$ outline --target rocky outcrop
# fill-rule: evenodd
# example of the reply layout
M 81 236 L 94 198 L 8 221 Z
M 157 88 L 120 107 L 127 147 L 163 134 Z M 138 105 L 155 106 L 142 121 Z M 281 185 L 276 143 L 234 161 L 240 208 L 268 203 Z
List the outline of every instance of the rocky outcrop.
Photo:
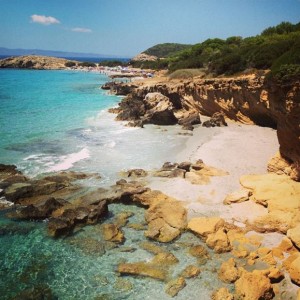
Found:
M 142 61 L 155 61 L 159 58 L 158 57 L 151 55 L 149 55 L 145 53 L 141 53 L 132 58 L 133 63 L 134 62 L 137 61 L 141 62 Z
M 150 82 L 139 83 L 131 92 L 120 104 L 117 119 L 137 122 L 143 119 L 147 114 L 148 110 L 145 99 L 148 94 L 160 93 L 164 103 L 169 103 L 169 109 L 180 123 L 191 116 L 196 116 L 200 113 L 204 115 L 211 116 L 216 113 L 222 113 L 226 118 L 246 124 L 256 124 L 262 126 L 268 126 L 277 129 L 281 155 L 291 163 L 294 171 L 293 178 L 299 181 L 300 177 L 300 145 L 299 141 L 300 133 L 299 121 L 300 111 L 300 82 L 295 82 L 292 84 L 283 86 L 262 76 L 251 75 L 242 77 L 230 78 L 200 79 L 191 80 Z M 147 120 L 151 123 L 151 119 Z
M 0 68 L 15 68 L 36 69 L 65 69 L 66 67 L 66 63 L 70 62 L 77 63 L 76 61 L 71 61 L 66 59 L 53 57 L 43 56 L 29 55 L 31 56 L 23 56 L 11 57 L 4 59 L 0 60 Z

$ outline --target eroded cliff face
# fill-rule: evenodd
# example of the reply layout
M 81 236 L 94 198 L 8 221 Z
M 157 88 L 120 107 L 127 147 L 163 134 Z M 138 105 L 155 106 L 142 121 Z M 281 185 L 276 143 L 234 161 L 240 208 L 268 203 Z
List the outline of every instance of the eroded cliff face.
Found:
M 133 121 L 139 125 L 139 121 L 151 123 L 146 117 L 150 113 L 156 110 L 161 112 L 162 107 L 161 105 L 154 107 L 149 104 L 149 93 L 157 93 L 162 94 L 166 98 L 161 97 L 164 107 L 169 101 L 168 112 L 174 114 L 180 125 L 189 118 L 193 120 L 195 119 L 190 117 L 202 114 L 210 116 L 217 112 L 221 112 L 229 119 L 246 124 L 255 124 L 268 127 L 277 128 L 278 137 L 280 146 L 280 152 L 283 157 L 291 161 L 294 171 L 294 179 L 300 180 L 300 83 L 299 81 L 289 85 L 282 86 L 270 80 L 266 80 L 264 76 L 253 76 L 230 78 L 202 79 L 174 81 L 166 81 L 149 82 L 145 81 L 138 84 L 132 85 L 131 91 L 123 100 L 120 104 L 120 108 L 114 111 L 118 113 L 117 119 Z

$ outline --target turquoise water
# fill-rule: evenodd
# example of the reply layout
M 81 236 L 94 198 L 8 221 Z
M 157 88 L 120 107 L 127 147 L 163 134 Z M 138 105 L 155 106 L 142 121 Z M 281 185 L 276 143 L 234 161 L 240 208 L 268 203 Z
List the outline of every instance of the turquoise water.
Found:
M 115 116 L 107 112 L 107 108 L 115 106 L 120 101 L 119 97 L 108 95 L 106 91 L 101 90 L 100 86 L 109 79 L 104 75 L 90 72 L 30 70 L 0 70 L 0 163 L 16 164 L 26 175 L 34 176 L 43 173 L 63 170 L 71 168 L 82 171 L 89 171 L 102 173 L 103 183 L 113 183 L 116 178 L 116 173 L 123 169 L 127 169 L 132 167 L 147 168 L 159 167 L 163 162 L 170 159 L 170 155 L 179 145 L 183 145 L 185 138 L 172 134 L 180 129 L 171 126 L 167 131 L 149 125 L 145 130 L 126 127 L 124 123 L 114 121 Z
M 108 113 L 107 108 L 114 106 L 120 101 L 119 97 L 107 95 L 100 87 L 107 79 L 104 75 L 92 73 L 59 71 L 0 70 L 0 163 L 16 164 L 26 175 L 33 176 L 68 169 L 87 172 L 98 172 L 102 178 L 87 184 L 93 187 L 108 186 L 119 179 L 119 171 L 137 167 L 151 170 L 160 166 L 166 161 L 175 161 L 178 153 L 185 143 L 186 137 L 176 133 L 183 133 L 177 126 L 169 127 L 148 126 L 144 129 L 126 127 L 124 122 L 114 122 L 114 115 Z M 9 220 L 5 217 L 5 212 L 0 212 L 0 299 L 32 299 L 32 294 L 43 295 L 47 299 L 170 299 L 165 293 L 165 283 L 146 278 L 120 277 L 116 271 L 118 263 L 126 261 L 131 262 L 152 260 L 153 255 L 139 247 L 140 241 L 145 241 L 144 230 L 138 231 L 128 227 L 123 228 L 126 239 L 125 244 L 115 247 L 106 247 L 101 237 L 101 224 L 82 228 L 70 237 L 54 240 L 46 235 L 46 222 L 20 222 Z M 220 265 L 219 260 L 211 260 L 202 270 L 201 277 L 187 280 L 187 286 L 175 299 L 194 299 L 195 293 L 207 300 L 211 292 L 218 284 L 217 275 L 210 272 Z M 180 262 L 170 271 L 172 278 L 176 276 L 189 264 L 197 264 L 196 259 L 188 255 L 187 247 L 181 246 L 187 243 L 200 244 L 201 240 L 186 232 L 181 238 L 174 243 L 162 246 L 179 258 Z M 123 211 L 130 211 L 134 213 L 128 222 L 133 223 L 144 223 L 144 209 L 133 206 L 115 204 L 109 206 L 110 216 L 105 222 L 112 222 L 115 215 Z M 132 248 L 129 253 L 124 247 Z M 31 298 L 26 297 L 29 293 Z

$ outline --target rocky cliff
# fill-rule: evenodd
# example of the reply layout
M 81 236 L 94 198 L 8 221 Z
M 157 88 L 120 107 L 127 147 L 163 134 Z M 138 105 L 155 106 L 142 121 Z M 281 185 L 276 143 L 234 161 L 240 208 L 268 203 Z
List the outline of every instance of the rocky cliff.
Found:
M 211 116 L 217 112 L 223 114 L 226 118 L 246 124 L 254 124 L 271 127 L 277 129 L 281 155 L 293 164 L 293 177 L 299 180 L 300 164 L 300 81 L 287 85 L 280 85 L 262 76 L 255 75 L 232 78 L 198 79 L 191 80 L 144 82 L 139 84 L 131 85 L 131 91 L 121 102 L 118 109 L 113 111 L 118 113 L 117 120 L 130 120 L 132 125 L 141 125 L 147 123 L 161 124 L 161 125 L 178 123 L 188 125 L 200 123 L 195 120 L 199 114 Z
M 52 57 L 44 56 L 38 56 L 33 55 L 29 56 L 21 56 L 11 57 L 1 60 L 0 61 L 0 68 L 16 68 L 37 69 L 63 69 L 67 68 L 65 64 L 70 61 L 69 60 L 61 58 Z

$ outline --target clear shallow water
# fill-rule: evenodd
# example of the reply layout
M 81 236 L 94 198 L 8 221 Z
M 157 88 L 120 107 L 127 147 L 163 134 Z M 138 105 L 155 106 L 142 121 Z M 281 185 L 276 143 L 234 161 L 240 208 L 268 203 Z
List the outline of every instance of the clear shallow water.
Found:
M 104 183 L 113 183 L 119 170 L 133 167 L 146 168 L 159 167 L 162 163 L 174 157 L 179 145 L 184 145 L 185 137 L 172 135 L 180 130 L 175 127 L 169 127 L 167 131 L 151 126 L 141 129 L 124 127 L 124 123 L 114 121 L 114 115 L 107 113 L 107 108 L 115 106 L 121 98 L 109 95 L 99 87 L 108 80 L 104 75 L 92 73 L 62 71 L 0 70 L 0 162 L 5 163 L 16 164 L 22 171 L 31 176 L 43 173 L 64 170 L 72 167 L 78 170 L 98 172 L 102 175 Z
M 54 240 L 44 235 L 46 223 L 14 222 L 1 218 L 0 223 L 1 232 L 0 239 L 1 244 L 0 251 L 0 273 L 1 277 L 0 286 L 1 299 L 10 299 L 23 290 L 40 287 L 52 294 L 53 299 L 171 299 L 165 292 L 165 283 L 153 279 L 125 276 L 120 277 L 116 272 L 117 266 L 120 262 L 150 261 L 154 255 L 138 247 L 139 242 L 144 241 L 143 231 L 137 231 L 127 227 L 123 227 L 126 240 L 124 245 L 103 251 L 102 245 L 100 225 L 90 226 L 85 227 L 72 236 L 64 239 Z M 174 278 L 188 265 L 192 264 L 200 267 L 202 272 L 197 278 L 187 279 L 187 285 L 178 295 L 175 299 L 196 299 L 209 299 L 212 290 L 216 289 L 220 284 L 217 279 L 217 274 L 213 270 L 219 268 L 221 262 L 216 256 L 204 265 L 198 265 L 196 259 L 188 254 L 188 248 L 182 245 L 201 244 L 200 240 L 190 233 L 186 233 L 174 243 L 168 244 L 157 244 L 172 252 L 180 261 L 171 268 L 170 277 Z M 110 222 L 119 212 L 126 211 L 134 212 L 134 216 L 129 219 L 129 223 L 141 223 L 144 219 L 144 210 L 135 206 L 128 206 L 117 204 L 110 205 L 111 218 L 104 222 Z M 124 252 L 120 250 L 125 247 L 133 247 L 135 252 Z
M 117 97 L 108 95 L 98 87 L 108 79 L 100 74 L 65 71 L 0 70 L 0 163 L 16 164 L 20 170 L 30 176 L 68 169 L 101 173 L 102 180 L 89 183 L 93 185 L 111 185 L 118 177 L 118 172 L 124 169 L 137 168 L 153 169 L 159 167 L 166 161 L 174 161 L 180 149 L 184 147 L 186 137 L 175 134 L 182 131 L 177 126 L 167 127 L 147 126 L 143 129 L 125 127 L 123 122 L 114 122 L 114 115 L 107 113 L 107 108 L 114 106 L 121 100 Z M 124 227 L 126 241 L 124 246 L 136 248 L 134 252 L 123 252 L 116 248 L 103 251 L 99 225 L 85 227 L 71 237 L 55 240 L 48 237 L 46 231 L 46 222 L 18 222 L 9 220 L 0 211 L 0 291 L 1 299 L 11 299 L 22 291 L 35 288 L 42 289 L 44 294 L 51 293 L 54 299 L 170 299 L 165 293 L 165 284 L 152 279 L 125 277 L 119 277 L 115 271 L 118 263 L 125 260 L 130 262 L 151 260 L 152 255 L 138 246 L 139 241 L 145 241 L 144 232 Z M 176 299 L 192 299 L 198 293 L 202 299 L 208 299 L 210 292 L 217 286 L 216 273 L 212 277 L 211 270 L 218 261 L 211 260 L 199 278 L 188 280 L 186 288 L 178 295 Z M 172 276 L 178 275 L 186 265 L 196 263 L 195 259 L 187 254 L 187 248 L 174 244 L 164 245 L 179 258 L 180 262 L 172 271 Z M 135 214 L 129 221 L 133 223 L 144 221 L 144 210 L 136 206 L 110 205 L 111 217 L 121 211 L 130 210 Z M 199 243 L 198 239 L 190 234 L 184 234 L 179 241 Z

